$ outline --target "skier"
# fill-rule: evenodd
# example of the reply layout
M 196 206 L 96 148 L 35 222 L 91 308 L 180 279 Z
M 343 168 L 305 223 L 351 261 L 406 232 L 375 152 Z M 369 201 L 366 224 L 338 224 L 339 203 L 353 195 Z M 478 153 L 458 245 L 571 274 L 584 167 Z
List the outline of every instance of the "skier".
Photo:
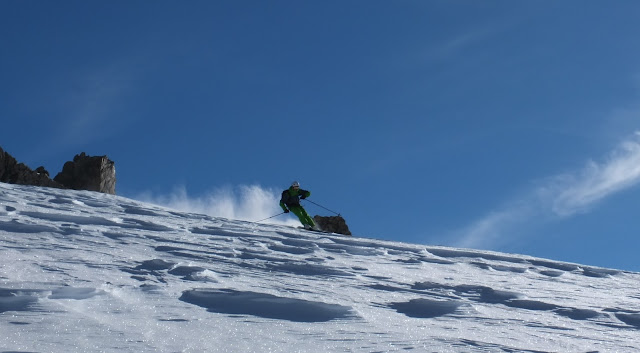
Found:
M 309 216 L 304 208 L 300 204 L 300 200 L 310 196 L 310 191 L 300 189 L 300 184 L 296 181 L 294 181 L 289 188 L 283 191 L 280 203 L 281 208 L 283 209 L 285 213 L 293 212 L 298 217 L 304 228 L 317 230 L 314 220 Z

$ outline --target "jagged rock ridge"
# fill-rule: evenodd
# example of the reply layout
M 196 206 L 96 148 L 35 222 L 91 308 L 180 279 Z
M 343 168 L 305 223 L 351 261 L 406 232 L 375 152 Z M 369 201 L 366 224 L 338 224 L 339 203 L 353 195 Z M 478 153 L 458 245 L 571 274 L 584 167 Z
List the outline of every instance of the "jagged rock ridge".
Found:
M 0 147 L 0 182 L 3 182 L 13 184 L 27 185 L 53 187 L 58 188 L 64 188 L 64 186 L 50 179 L 49 174 L 44 167 L 40 166 L 35 171 L 31 169 L 23 163 L 18 163 L 16 159 L 6 152 Z
M 58 173 L 53 180 L 72 189 L 96 191 L 111 194 L 115 194 L 115 189 L 116 179 L 114 162 L 108 159 L 107 156 L 87 156 L 84 152 L 75 156 L 73 161 L 69 161 L 64 164 L 62 172 Z
M 53 187 L 55 188 L 96 191 L 111 194 L 115 194 L 115 186 L 116 182 L 115 169 L 115 163 L 108 159 L 107 155 L 95 157 L 87 156 L 84 152 L 75 156 L 73 160 L 65 163 L 62 171 L 52 180 L 49 176 L 49 172 L 42 166 L 38 167 L 35 171 L 22 163 L 18 163 L 16 159 L 0 147 L 0 182 L 14 184 L 38 186 Z

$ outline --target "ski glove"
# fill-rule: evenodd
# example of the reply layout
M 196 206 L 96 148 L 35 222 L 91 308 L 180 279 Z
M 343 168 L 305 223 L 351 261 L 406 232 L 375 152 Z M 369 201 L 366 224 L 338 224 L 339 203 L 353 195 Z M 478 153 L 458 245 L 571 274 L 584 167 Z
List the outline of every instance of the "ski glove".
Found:
M 307 197 L 304 195 L 303 195 L 299 198 L 304 199 Z
M 284 210 L 284 213 L 289 213 L 290 211 L 291 210 L 288 209 Z

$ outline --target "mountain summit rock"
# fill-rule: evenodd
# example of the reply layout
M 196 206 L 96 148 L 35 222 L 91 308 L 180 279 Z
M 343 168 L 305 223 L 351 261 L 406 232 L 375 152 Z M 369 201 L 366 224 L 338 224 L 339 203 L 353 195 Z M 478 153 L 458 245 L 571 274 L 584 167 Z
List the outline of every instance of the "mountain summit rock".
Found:
M 16 159 L 6 152 L 0 147 L 0 182 L 3 182 L 13 184 L 27 185 L 42 186 L 60 188 L 64 188 L 64 186 L 50 179 L 49 174 L 44 167 L 38 167 L 35 171 L 31 169 L 23 163 L 19 163 Z
M 115 170 L 115 163 L 106 156 L 88 156 L 84 152 L 75 156 L 73 160 L 65 163 L 61 172 L 57 174 L 53 180 L 69 188 L 77 190 L 85 190 L 103 192 L 101 193 L 115 194 L 116 175 Z
M 35 171 L 22 163 L 18 163 L 16 159 L 0 147 L 0 182 L 15 184 L 51 187 L 64 189 L 87 190 L 111 194 L 115 194 L 115 186 L 116 182 L 115 169 L 115 163 L 106 156 L 96 156 L 98 157 L 87 156 L 84 152 L 74 157 L 73 161 L 66 162 L 63 168 L 62 172 L 58 173 L 53 180 L 50 178 L 49 173 L 43 166 L 38 167 Z

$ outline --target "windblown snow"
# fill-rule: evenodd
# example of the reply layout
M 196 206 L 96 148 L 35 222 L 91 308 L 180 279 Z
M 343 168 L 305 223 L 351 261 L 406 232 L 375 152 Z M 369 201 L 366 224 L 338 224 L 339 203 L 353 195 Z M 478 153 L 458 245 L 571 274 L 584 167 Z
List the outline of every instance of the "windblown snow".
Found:
M 0 352 L 442 352 L 640 352 L 640 274 L 517 255 L 411 244 L 311 232 L 280 225 L 259 224 L 175 211 L 121 197 L 96 193 L 0 184 Z

